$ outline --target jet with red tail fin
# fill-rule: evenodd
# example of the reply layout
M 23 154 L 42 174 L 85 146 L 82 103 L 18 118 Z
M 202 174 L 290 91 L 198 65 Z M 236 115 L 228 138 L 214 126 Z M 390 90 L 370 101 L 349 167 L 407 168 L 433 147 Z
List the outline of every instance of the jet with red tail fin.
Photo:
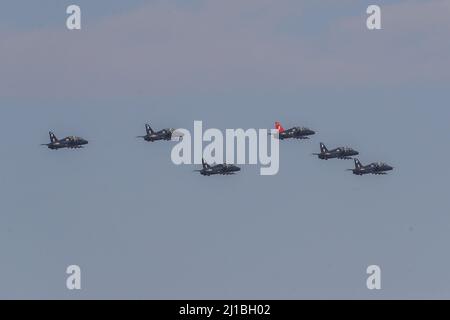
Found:
M 275 122 L 275 128 L 278 132 L 278 136 L 280 140 L 289 139 L 289 138 L 300 139 L 309 139 L 309 136 L 314 135 L 315 131 L 305 127 L 295 127 L 285 130 L 279 121 Z

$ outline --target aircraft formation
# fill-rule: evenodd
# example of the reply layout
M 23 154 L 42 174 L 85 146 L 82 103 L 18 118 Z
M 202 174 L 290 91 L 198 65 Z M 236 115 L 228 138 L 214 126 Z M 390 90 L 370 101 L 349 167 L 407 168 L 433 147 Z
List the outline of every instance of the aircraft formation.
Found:
M 381 175 L 385 174 L 389 171 L 393 170 L 393 167 L 383 162 L 375 162 L 365 166 L 364 167 L 358 159 L 352 157 L 359 155 L 359 152 L 350 147 L 339 147 L 329 150 L 327 148 L 324 143 L 320 142 L 320 153 L 312 153 L 320 159 L 324 160 L 333 159 L 354 159 L 355 169 L 346 169 L 356 175 L 361 175 L 370 174 Z M 280 140 L 291 138 L 298 139 L 309 139 L 309 136 L 314 135 L 316 131 L 303 127 L 295 127 L 285 130 L 279 121 L 275 122 L 275 123 L 275 129 L 278 131 Z
M 356 175 L 362 176 L 367 174 L 383 175 L 395 168 L 383 162 L 374 162 L 367 165 L 362 165 L 358 158 L 353 158 L 359 155 L 359 152 L 349 147 L 339 147 L 329 150 L 322 141 L 320 144 L 320 153 L 312 153 L 321 160 L 338 159 L 342 159 L 346 160 L 353 159 L 355 166 L 353 169 L 346 169 Z M 89 143 L 86 139 L 75 136 L 69 136 L 59 140 L 53 132 L 49 132 L 50 139 L 50 143 L 42 145 L 47 147 L 52 150 L 56 150 L 64 148 L 73 149 L 82 148 Z M 285 130 L 280 122 L 276 121 L 274 126 L 278 133 L 277 135 L 280 140 L 291 139 L 310 139 L 309 137 L 317 132 L 305 127 L 295 127 Z M 238 166 L 227 164 L 216 164 L 210 165 L 202 158 L 202 169 L 193 171 L 198 172 L 203 176 L 220 175 L 233 175 L 241 170 Z M 175 137 L 182 139 L 182 135 L 177 134 L 175 129 L 171 128 L 163 129 L 159 131 L 154 131 L 148 123 L 145 125 L 146 135 L 142 136 L 137 136 L 137 138 L 141 138 L 148 142 L 153 142 L 162 140 L 169 141 Z

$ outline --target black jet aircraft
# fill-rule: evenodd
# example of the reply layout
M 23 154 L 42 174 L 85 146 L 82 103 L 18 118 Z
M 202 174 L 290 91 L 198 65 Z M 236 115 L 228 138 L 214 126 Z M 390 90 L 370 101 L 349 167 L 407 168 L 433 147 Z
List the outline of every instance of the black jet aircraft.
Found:
M 345 147 L 340 147 L 330 150 L 328 150 L 324 144 L 320 142 L 320 153 L 313 153 L 313 155 L 317 155 L 319 159 L 326 160 L 335 158 L 340 159 L 352 159 L 351 157 L 359 154 L 360 153 L 351 148 Z
M 393 170 L 393 167 L 381 162 L 375 162 L 365 166 L 362 165 L 359 160 L 355 158 L 354 160 L 355 164 L 355 168 L 353 169 L 346 169 L 353 172 L 353 174 L 358 175 L 370 174 L 381 175 L 386 174 L 388 170 L 389 171 Z
M 202 161 L 203 169 L 199 170 L 195 170 L 196 172 L 200 172 L 200 174 L 206 176 L 215 175 L 219 174 L 220 175 L 230 175 L 234 174 L 239 171 L 240 171 L 240 168 L 234 165 L 224 164 L 211 165 L 207 164 L 205 160 L 203 158 Z
M 84 145 L 88 144 L 88 141 L 82 138 L 74 136 L 70 136 L 63 138 L 65 139 L 58 140 L 54 134 L 53 132 L 49 132 L 50 139 L 50 143 L 46 144 L 41 144 L 48 147 L 49 149 L 56 150 L 63 148 L 75 149 L 78 148 L 83 148 Z
M 149 124 L 146 124 L 145 126 L 147 134 L 144 136 L 139 136 L 136 138 L 143 138 L 145 141 L 152 142 L 160 140 L 166 140 L 168 141 L 172 139 L 172 137 L 175 137 L 174 133 L 175 129 L 171 128 L 163 129 L 161 130 L 156 132 L 151 128 Z M 179 136 L 180 140 L 183 137 Z
M 285 130 L 282 126 L 280 122 L 275 122 L 275 128 L 278 132 L 278 136 L 280 140 L 289 139 L 287 138 L 304 139 L 309 139 L 309 137 L 308 136 L 316 134 L 314 133 L 316 132 L 308 128 L 302 127 L 294 127 L 287 130 Z

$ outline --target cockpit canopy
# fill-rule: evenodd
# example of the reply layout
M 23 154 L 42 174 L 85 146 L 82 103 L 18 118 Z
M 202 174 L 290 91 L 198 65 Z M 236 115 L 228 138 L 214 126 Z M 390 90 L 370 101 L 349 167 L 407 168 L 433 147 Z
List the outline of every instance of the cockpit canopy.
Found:
M 81 140 L 82 139 L 76 136 L 69 136 L 64 139 L 67 141 L 72 141 L 70 142 L 77 141 Z

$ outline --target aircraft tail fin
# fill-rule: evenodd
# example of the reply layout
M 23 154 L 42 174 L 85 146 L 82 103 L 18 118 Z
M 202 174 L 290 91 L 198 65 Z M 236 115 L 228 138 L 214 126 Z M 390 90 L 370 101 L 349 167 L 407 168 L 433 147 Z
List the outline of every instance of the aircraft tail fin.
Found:
M 278 130 L 279 133 L 281 133 L 285 131 L 285 130 L 281 124 L 281 123 L 277 121 L 276 123 L 275 121 L 275 129 Z
M 204 169 L 206 169 L 210 167 L 209 164 L 207 164 L 205 160 L 202 158 L 202 165 Z
M 329 151 L 328 150 L 324 144 L 324 142 L 323 144 L 321 141 L 320 146 L 321 153 L 325 153 Z
M 358 160 L 360 159 L 355 158 L 354 160 L 355 164 L 355 167 L 356 169 L 360 169 L 362 166 L 360 161 Z
M 147 124 L 145 125 L 147 134 L 151 134 L 154 133 L 153 129 L 151 128 L 149 124 Z
M 53 132 L 49 132 L 50 140 L 51 143 L 57 142 L 58 140 Z

